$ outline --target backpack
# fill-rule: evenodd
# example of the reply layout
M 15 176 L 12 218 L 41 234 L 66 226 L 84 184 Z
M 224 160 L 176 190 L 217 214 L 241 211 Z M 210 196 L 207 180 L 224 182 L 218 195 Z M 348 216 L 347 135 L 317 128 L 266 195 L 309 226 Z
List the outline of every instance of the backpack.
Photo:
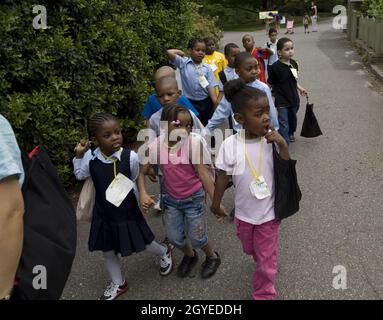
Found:
M 37 146 L 29 156 L 22 154 L 23 163 L 25 174 L 25 181 L 22 187 L 25 208 L 24 217 L 24 234 L 23 247 L 19 264 L 16 274 L 16 282 L 11 299 L 20 300 L 36 300 L 59 299 L 64 289 L 68 277 L 70 273 L 76 249 L 76 218 L 75 211 L 59 179 L 56 171 L 45 149 Z

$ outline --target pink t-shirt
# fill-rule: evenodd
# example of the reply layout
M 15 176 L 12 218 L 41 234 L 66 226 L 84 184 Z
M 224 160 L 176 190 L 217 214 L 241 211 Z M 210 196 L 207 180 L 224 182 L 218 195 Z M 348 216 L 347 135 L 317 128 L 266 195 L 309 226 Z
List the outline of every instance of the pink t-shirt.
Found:
M 190 196 L 201 188 L 203 185 L 194 166 L 191 162 L 191 152 L 193 152 L 193 146 L 198 146 L 199 142 L 197 137 L 191 134 L 185 142 L 175 149 L 169 151 L 164 142 L 166 136 L 162 135 L 149 145 L 149 161 L 153 164 L 159 164 L 164 178 L 164 185 L 166 192 L 176 199 L 184 199 Z
M 235 187 L 235 217 L 243 221 L 255 225 L 259 225 L 275 219 L 274 206 L 274 177 L 273 154 L 272 144 L 268 144 L 264 139 L 262 150 L 262 160 L 261 173 L 265 180 L 271 192 L 271 196 L 261 200 L 252 195 L 250 189 L 250 185 L 254 178 L 252 171 L 245 156 L 243 142 L 238 133 L 224 140 L 219 151 L 215 164 L 217 168 L 225 171 L 232 176 Z M 260 147 L 260 138 L 250 140 L 246 140 L 246 151 L 254 169 L 258 171 L 258 166 Z

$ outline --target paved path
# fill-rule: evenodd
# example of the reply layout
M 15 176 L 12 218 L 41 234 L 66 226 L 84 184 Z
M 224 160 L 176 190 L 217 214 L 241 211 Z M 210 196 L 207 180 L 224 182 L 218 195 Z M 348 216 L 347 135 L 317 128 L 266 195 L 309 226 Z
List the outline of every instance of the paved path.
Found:
M 331 23 L 319 25 L 319 32 L 305 35 L 301 26 L 291 38 L 295 41 L 296 58 L 300 63 L 301 71 L 300 82 L 308 91 L 324 135 L 315 139 L 307 139 L 297 136 L 297 142 L 291 146 L 291 154 L 297 161 L 298 176 L 303 195 L 300 212 L 285 221 L 281 226 L 279 250 L 277 286 L 279 299 L 383 299 L 383 97 L 379 92 L 382 88 L 367 71 L 341 31 L 332 30 Z M 195 277 L 183 280 L 177 278 L 175 273 L 163 278 L 158 275 L 158 265 L 153 257 L 146 252 L 124 259 L 122 265 L 130 286 L 129 292 L 121 299 L 251 299 L 251 278 L 254 267 L 252 259 L 243 254 L 233 226 L 230 222 L 218 223 L 209 211 L 210 236 L 222 258 L 222 264 L 216 275 L 208 280 L 202 280 L 197 271 Z M 72 272 L 63 295 L 63 299 L 95 299 L 102 293 L 108 281 L 101 254 L 87 252 L 88 223 L 78 223 L 78 249 Z M 333 289 L 333 267 L 343 265 L 347 271 L 347 290 L 337 290 Z M 161 216 L 148 215 L 148 220 L 158 238 L 162 240 Z M 243 32 L 226 32 L 222 44 L 234 42 L 240 45 Z M 224 204 L 231 211 L 233 201 L 232 188 L 225 196 Z M 261 32 L 255 32 L 256 45 L 265 44 L 266 36 Z M 300 129 L 304 113 L 304 100 L 298 116 Z M 174 259 L 178 264 L 183 256 L 177 251 Z M 158 188 L 154 184 L 151 189 L 155 192 Z

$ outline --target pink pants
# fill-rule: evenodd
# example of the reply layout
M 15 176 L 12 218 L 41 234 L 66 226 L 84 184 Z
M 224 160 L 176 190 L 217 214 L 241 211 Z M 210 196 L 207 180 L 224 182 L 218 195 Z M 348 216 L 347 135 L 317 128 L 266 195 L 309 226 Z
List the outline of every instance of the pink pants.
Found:
M 278 239 L 278 229 L 280 224 L 280 220 L 273 220 L 260 225 L 254 225 L 235 218 L 234 222 L 237 228 L 237 235 L 241 241 L 245 253 L 253 256 L 253 258 L 256 263 L 256 268 L 253 277 L 253 292 L 252 296 L 254 300 L 260 300 L 275 299 L 276 295 L 275 285 L 274 284 L 277 271 L 277 261 Z

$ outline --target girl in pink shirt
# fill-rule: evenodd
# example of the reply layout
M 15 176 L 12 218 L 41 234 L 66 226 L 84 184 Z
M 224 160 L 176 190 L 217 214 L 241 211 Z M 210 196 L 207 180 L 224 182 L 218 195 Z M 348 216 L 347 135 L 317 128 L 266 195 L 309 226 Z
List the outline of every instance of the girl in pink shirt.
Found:
M 201 274 L 202 278 L 208 278 L 214 275 L 221 262 L 219 254 L 213 248 L 208 239 L 207 232 L 205 198 L 205 190 L 212 199 L 214 192 L 214 182 L 206 165 L 206 152 L 204 152 L 203 141 L 199 135 L 192 133 L 193 121 L 189 110 L 183 106 L 173 105 L 164 109 L 161 120 L 167 122 L 167 131 L 150 144 L 147 153 L 149 163 L 140 165 L 139 181 L 143 181 L 145 176 L 148 172 L 150 164 L 159 164 L 164 178 L 164 193 L 162 197 L 165 227 L 169 239 L 172 244 L 183 251 L 184 257 L 177 270 L 177 275 L 182 278 L 187 277 L 199 259 L 195 249 L 201 248 L 207 257 L 202 265 Z M 144 183 L 139 183 L 140 204 L 145 213 L 154 202 L 153 198 L 147 194 Z M 220 204 L 218 210 L 221 216 L 227 215 L 224 209 Z M 185 240 L 189 237 L 190 243 Z

